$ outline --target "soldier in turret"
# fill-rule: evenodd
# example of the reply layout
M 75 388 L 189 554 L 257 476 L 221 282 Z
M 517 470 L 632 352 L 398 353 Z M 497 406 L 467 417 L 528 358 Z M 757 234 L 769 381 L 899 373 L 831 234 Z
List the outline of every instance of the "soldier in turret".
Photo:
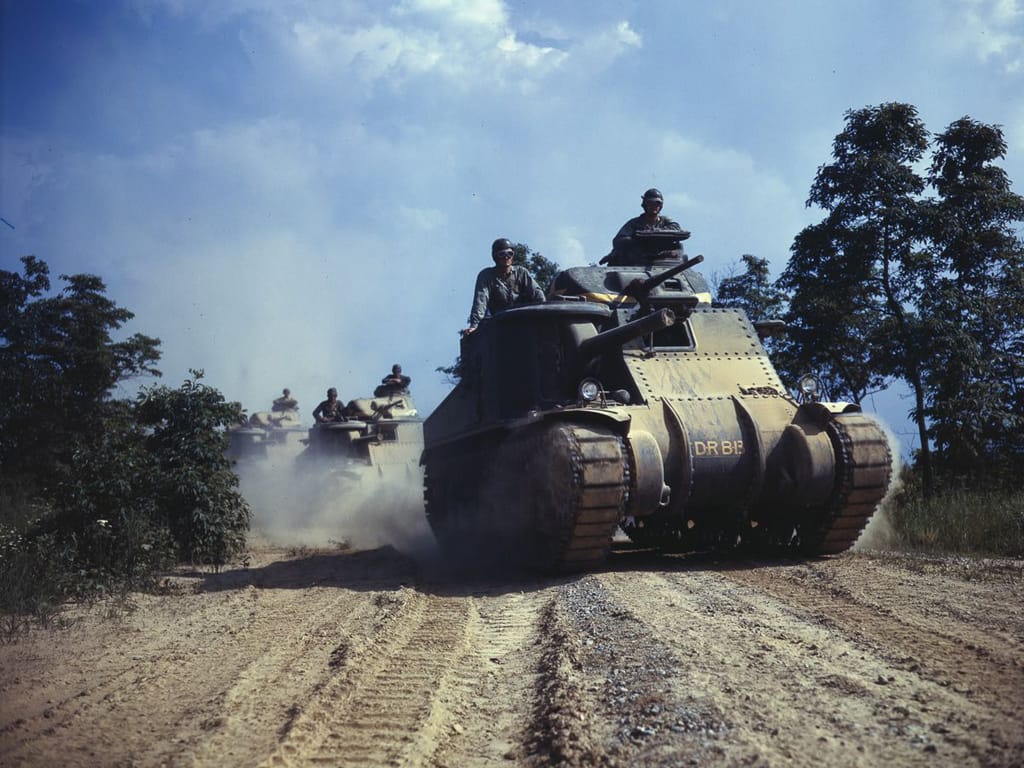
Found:
M 282 396 L 274 399 L 272 406 L 272 412 L 280 412 L 293 411 L 298 409 L 298 404 L 296 399 L 291 396 L 290 389 L 284 388 L 282 392 Z
M 464 336 L 473 332 L 485 316 L 516 306 L 544 302 L 544 294 L 528 270 L 521 266 L 513 265 L 514 249 L 511 241 L 505 238 L 499 238 L 492 243 L 492 256 L 495 266 L 483 269 L 477 276 L 468 327 L 462 331 Z
M 682 231 L 678 223 L 665 216 L 660 215 L 663 205 L 663 195 L 657 188 L 650 188 L 642 195 L 642 206 L 644 213 L 627 221 L 613 239 L 613 250 L 601 262 L 613 265 L 648 265 L 653 258 L 653 254 L 645 252 L 634 239 L 636 232 L 644 230 L 677 230 Z
M 343 411 L 343 404 L 339 401 L 336 388 L 327 389 L 327 399 L 321 402 L 316 408 L 313 413 L 313 417 L 317 423 L 337 422 L 346 420 Z
M 409 384 L 411 383 L 411 377 L 404 375 L 400 364 L 393 364 L 391 373 L 383 378 L 381 384 L 376 387 L 373 394 L 378 397 L 407 392 Z

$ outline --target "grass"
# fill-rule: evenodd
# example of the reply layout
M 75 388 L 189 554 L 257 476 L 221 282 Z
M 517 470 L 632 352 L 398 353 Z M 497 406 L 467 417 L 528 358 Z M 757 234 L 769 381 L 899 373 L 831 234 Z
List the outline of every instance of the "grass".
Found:
M 918 496 L 905 497 L 891 514 L 892 524 L 901 546 L 918 551 L 1020 557 L 1024 556 L 1024 491 L 976 491 L 952 490 L 939 493 L 928 501 Z

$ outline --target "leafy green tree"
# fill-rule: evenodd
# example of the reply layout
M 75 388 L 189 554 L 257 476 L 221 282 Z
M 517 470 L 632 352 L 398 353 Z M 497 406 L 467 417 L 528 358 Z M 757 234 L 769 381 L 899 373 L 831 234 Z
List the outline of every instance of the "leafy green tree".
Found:
M 118 342 L 111 336 L 134 315 L 107 298 L 101 278 L 90 275 L 60 275 L 66 286 L 56 295 L 46 296 L 50 289 L 49 270 L 43 261 L 29 255 L 22 260 L 24 275 L 0 269 L 0 486 L 22 484 L 26 496 L 62 480 L 76 451 L 101 428 L 110 408 L 110 392 L 120 382 L 141 374 L 160 375 L 154 365 L 160 359 L 159 340 L 138 333 Z
M 534 278 L 543 291 L 547 292 L 553 279 L 560 269 L 558 264 L 548 259 L 540 253 L 531 250 L 528 245 L 516 242 L 513 246 L 514 251 L 513 264 L 525 267 Z
M 60 547 L 75 572 L 86 575 L 86 579 L 78 578 L 66 588 L 65 592 L 88 591 L 92 586 L 113 581 L 134 586 L 144 586 L 151 574 L 176 560 L 176 553 L 166 525 L 162 523 L 158 492 L 159 463 L 155 454 L 148 450 L 146 431 L 137 423 L 131 402 L 119 401 L 112 405 L 101 429 L 87 435 L 76 448 L 73 458 L 73 471 L 67 472 L 48 495 L 49 515 L 36 524 L 36 534 L 42 533 Z
M 741 257 L 744 271 L 722 279 L 717 286 L 715 306 L 741 307 L 752 320 L 764 320 L 780 316 L 785 309 L 786 301 L 785 294 L 771 283 L 768 260 L 744 253 Z
M 790 297 L 788 352 L 800 364 L 825 366 L 819 372 L 833 385 L 832 396 L 849 396 L 857 402 L 895 377 L 905 380 L 916 401 L 911 413 L 919 430 L 924 489 L 931 491 L 930 456 L 926 425 L 924 368 L 928 330 L 913 309 L 929 270 L 929 254 L 919 248 L 924 226 L 922 195 L 926 183 L 915 169 L 928 147 L 928 134 L 912 104 L 888 103 L 846 112 L 846 128 L 834 140 L 832 162 L 818 169 L 807 203 L 826 210 L 824 221 L 806 229 L 794 241 L 791 259 L 778 284 Z
M 736 307 L 743 309 L 753 322 L 781 318 L 786 306 L 786 298 L 784 293 L 774 286 L 770 278 L 768 260 L 744 253 L 741 257 L 744 271 L 732 274 L 720 280 L 716 290 L 715 306 Z M 771 353 L 777 343 L 771 338 L 766 338 L 764 343 Z
M 1005 156 L 1007 146 L 1001 129 L 963 117 L 937 136 L 928 181 L 939 197 L 928 206 L 928 233 L 932 254 L 919 303 L 929 331 L 925 340 L 931 359 L 923 374 L 930 431 L 944 473 L 948 478 L 979 479 L 999 474 L 1016 482 L 1024 457 L 1024 245 L 1014 227 L 1024 220 L 1024 198 L 1012 192 L 1007 174 L 994 163 Z
M 156 466 L 150 496 L 157 500 L 158 513 L 174 540 L 179 556 L 188 560 L 221 566 L 243 550 L 251 514 L 249 507 L 238 490 L 238 480 L 225 453 L 227 440 L 224 429 L 239 422 L 241 404 L 226 401 L 218 390 L 201 383 L 202 371 L 192 370 L 192 377 L 175 390 L 164 386 L 143 388 L 136 402 L 136 414 L 139 423 L 148 430 L 147 447 L 155 458 Z
M 873 335 L 880 311 L 877 299 L 861 288 L 861 284 L 844 274 L 844 261 L 828 225 L 824 223 L 808 227 L 795 238 L 790 263 L 776 285 L 793 291 L 786 314 L 787 332 L 776 344 L 773 359 L 785 380 L 794 381 L 804 373 L 813 372 L 819 377 L 828 396 L 834 399 L 848 399 L 859 404 L 869 393 L 882 389 L 886 378 L 877 371 L 876 347 L 864 341 Z
M 111 397 L 115 385 L 141 373 L 158 375 L 159 340 L 138 333 L 118 341 L 112 337 L 133 315 L 108 298 L 101 278 L 88 275 L 60 276 L 66 287 L 51 296 L 48 267 L 35 257 L 23 258 L 23 274 L 0 270 L 0 582 L 12 588 L 0 591 L 0 609 L 21 612 L 47 605 L 69 594 L 93 591 L 115 583 L 137 585 L 151 578 L 156 569 L 178 558 L 221 565 L 242 549 L 250 511 L 237 491 L 237 480 L 224 453 L 224 427 L 237 421 L 241 410 L 237 403 L 225 403 L 219 392 L 199 382 L 199 372 L 175 391 L 164 387 L 144 388 L 135 402 Z

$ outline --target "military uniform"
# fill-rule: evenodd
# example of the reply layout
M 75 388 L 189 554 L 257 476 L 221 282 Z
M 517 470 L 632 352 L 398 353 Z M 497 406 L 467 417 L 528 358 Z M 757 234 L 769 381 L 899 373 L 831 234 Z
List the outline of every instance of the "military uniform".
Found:
M 284 396 L 274 399 L 272 406 L 272 411 L 279 412 L 297 410 L 298 406 L 297 400 L 296 400 L 289 395 L 282 395 Z
M 509 275 L 503 276 L 499 267 L 487 267 L 478 274 L 474 291 L 474 298 L 469 319 L 469 328 L 475 328 L 489 311 L 491 315 L 514 306 L 544 302 L 545 296 L 530 273 L 523 266 L 512 266 Z
M 667 217 L 658 215 L 653 224 L 647 224 L 645 213 L 626 222 L 613 239 L 613 249 L 607 263 L 611 265 L 636 265 L 647 266 L 651 261 L 654 255 L 646 253 L 632 238 L 636 232 L 649 229 L 658 230 L 681 230 L 680 225 Z
M 339 398 L 333 401 L 328 399 L 321 402 L 313 412 L 313 416 L 316 421 L 322 421 L 327 422 L 344 420 L 343 411 L 344 406 Z

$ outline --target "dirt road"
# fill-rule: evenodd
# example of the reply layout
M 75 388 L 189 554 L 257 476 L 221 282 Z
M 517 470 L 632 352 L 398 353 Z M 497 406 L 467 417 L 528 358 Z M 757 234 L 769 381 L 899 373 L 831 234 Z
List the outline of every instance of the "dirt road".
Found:
M 603 572 L 568 579 L 470 579 L 382 547 L 359 550 L 260 549 L 247 566 L 216 574 L 186 571 L 168 580 L 163 595 L 135 595 L 131 607 L 116 603 L 68 612 L 71 628 L 37 633 L 0 647 L 0 765 L 351 766 L 730 765 L 1024 765 L 1024 562 L 972 561 L 866 553 L 813 562 L 739 563 L 618 549 Z

